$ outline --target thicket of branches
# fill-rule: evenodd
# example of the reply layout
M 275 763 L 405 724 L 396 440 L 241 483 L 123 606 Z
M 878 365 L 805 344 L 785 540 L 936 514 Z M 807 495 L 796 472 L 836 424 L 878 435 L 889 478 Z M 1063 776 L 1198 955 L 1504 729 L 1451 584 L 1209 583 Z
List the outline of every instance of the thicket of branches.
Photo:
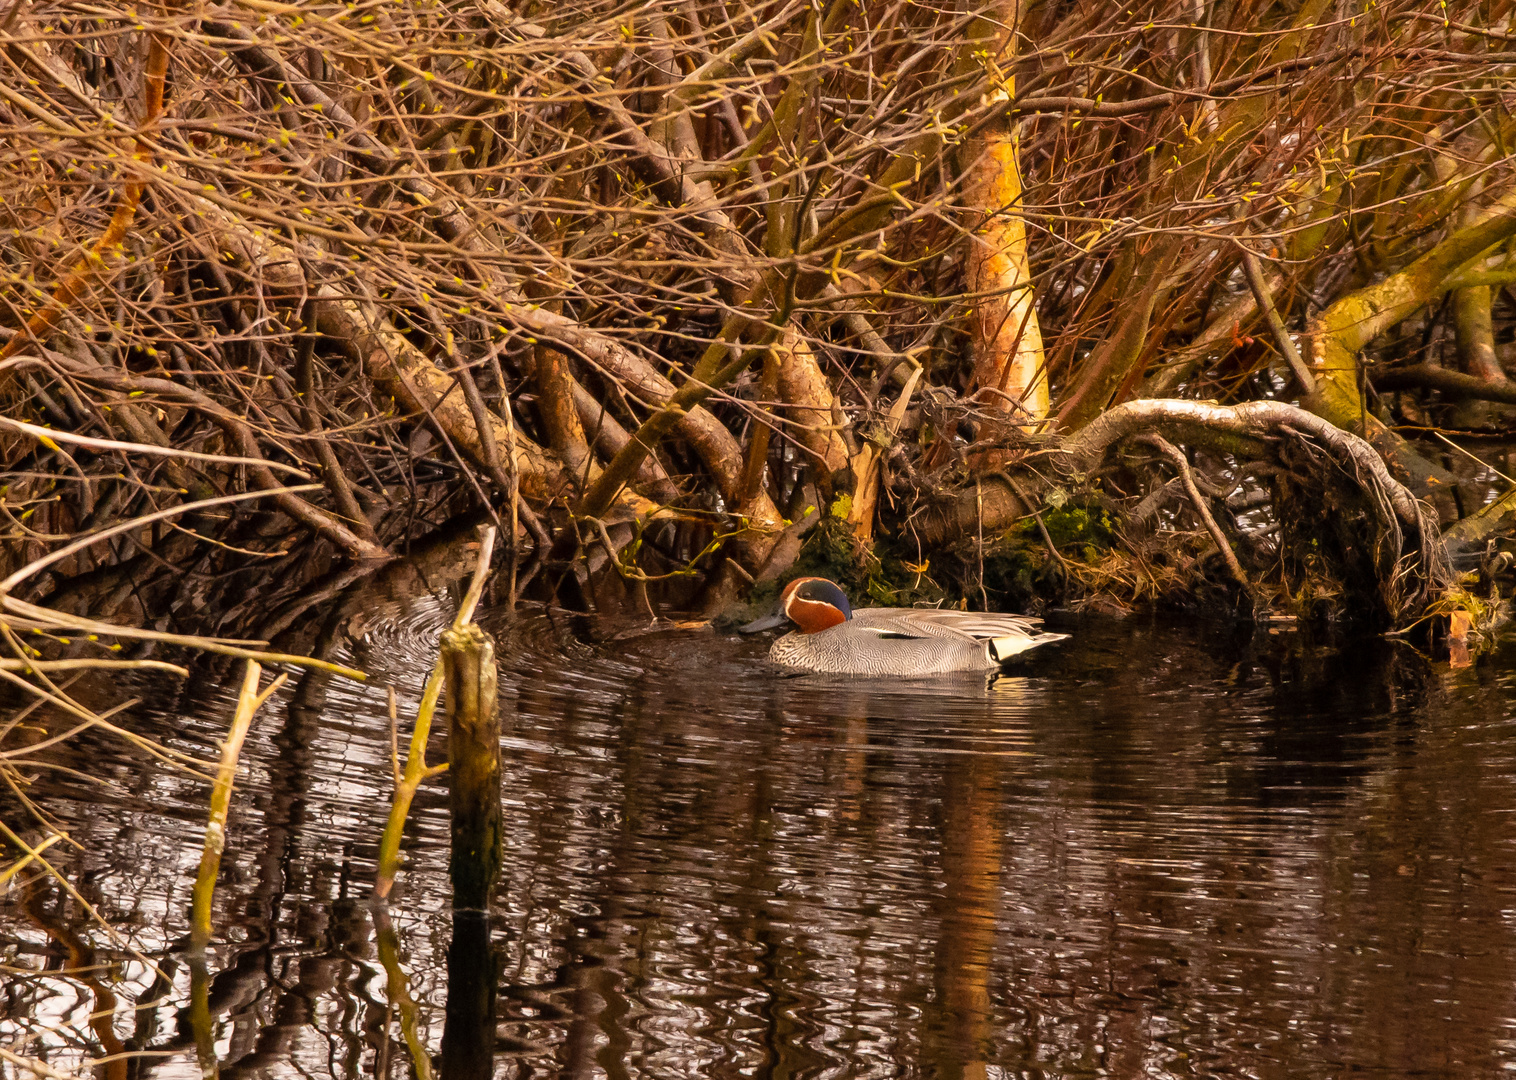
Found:
M 20 767 L 88 726 L 114 727 L 81 669 L 189 671 L 151 650 L 186 645 L 278 664 L 298 658 L 203 634 L 255 635 L 313 649 L 306 615 L 416 542 L 485 516 L 502 526 L 507 547 L 582 569 L 586 551 L 635 580 L 682 567 L 771 580 L 802 560 L 885 602 L 952 597 L 994 607 L 1065 595 L 1137 600 L 1207 593 L 1245 611 L 1359 611 L 1400 627 L 1444 613 L 1456 636 L 1483 608 L 1455 584 L 1447 541 L 1474 548 L 1502 535 L 1516 495 L 1495 499 L 1449 438 L 1510 434 L 1516 193 L 1512 173 L 1516 2 L 1181 0 L 1137 4 L 884 0 L 599 2 L 217 0 L 194 7 L 15 0 L 0 9 L 0 677 L 21 705 L 0 722 L 0 776 L 8 802 L 30 808 Z M 45 855 L 0 822 L 11 852 L 0 885 Z
M 1501 428 L 1516 393 L 1500 362 L 1513 325 L 1504 245 L 1516 229 L 1509 151 L 1516 42 L 1509 3 L 1209 3 L 964 5 L 856 0 L 668 4 L 449 2 L 97 6 L 17 0 L 0 21 L 0 291 L 4 562 L 15 570 L 89 532 L 163 510 L 166 516 L 80 549 L 2 587 L 13 620 L 88 611 L 161 627 L 295 616 L 247 587 L 254 576 L 312 596 L 460 514 L 488 512 L 523 544 L 618 548 L 634 535 L 672 566 L 722 543 L 749 572 L 777 573 L 795 555 L 788 524 L 825 517 L 867 553 L 877 536 L 918 560 L 978 569 L 999 537 L 1032 536 L 1042 567 L 1095 579 L 1049 518 L 1073 505 L 1107 522 L 1104 582 L 1154 592 L 1153 552 L 1220 553 L 1240 589 L 1297 588 L 1322 562 L 1298 541 L 1328 537 L 1335 583 L 1361 588 L 1388 619 L 1414 619 L 1449 582 L 1435 521 L 1414 496 L 1459 491 L 1456 478 L 1392 427 Z M 1299 403 L 1240 412 L 1156 400 Z M 176 507 L 257 490 L 270 496 L 173 513 Z M 1443 525 L 1478 505 L 1443 499 Z

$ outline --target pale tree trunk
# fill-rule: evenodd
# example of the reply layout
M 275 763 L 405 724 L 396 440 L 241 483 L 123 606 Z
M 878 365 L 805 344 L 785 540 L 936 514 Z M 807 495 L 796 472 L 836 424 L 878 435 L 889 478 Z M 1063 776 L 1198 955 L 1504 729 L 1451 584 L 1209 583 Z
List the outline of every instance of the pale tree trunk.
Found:
M 839 432 L 839 411 L 830 385 L 808 342 L 791 328 L 785 332 L 780 350 L 779 395 L 789 409 L 794 439 L 806 450 L 813 474 L 826 490 L 830 491 L 832 475 L 848 464 L 848 447 Z
M 973 237 L 966 265 L 967 291 L 975 297 L 970 318 L 976 392 L 987 408 L 1015 413 L 1024 428 L 1032 429 L 1048 412 L 1049 399 L 1042 338 L 1035 309 L 1022 207 L 1023 193 L 1014 120 L 1006 116 L 960 148 L 964 203 L 970 208 Z M 1003 0 L 971 24 L 969 64 L 984 64 L 995 87 L 989 97 L 1008 101 L 1014 94 L 1013 77 L 1007 72 L 1015 53 L 1015 31 L 1020 13 L 1019 0 Z
M 1310 321 L 1307 332 L 1312 344 L 1312 367 L 1317 376 L 1316 389 L 1302 403 L 1305 408 L 1345 430 L 1360 433 L 1388 459 L 1407 470 L 1418 493 L 1446 485 L 1447 477 L 1430 472 L 1427 462 L 1375 416 L 1369 413 L 1360 391 L 1359 352 L 1374 339 L 1450 289 L 1462 286 L 1455 273 L 1480 255 L 1516 235 L 1516 190 L 1512 190 L 1455 230 L 1419 258 L 1386 279 L 1343 296 Z
M 1496 353 L 1492 308 L 1495 292 L 1490 285 L 1478 285 L 1456 290 L 1453 294 L 1456 340 L 1460 358 L 1465 371 L 1487 383 L 1505 384 L 1509 381 Z M 1471 197 L 1459 213 L 1458 222 L 1461 227 L 1473 224 L 1479 219 L 1477 202 Z M 1482 180 L 1471 186 L 1471 196 L 1477 196 L 1483 186 Z

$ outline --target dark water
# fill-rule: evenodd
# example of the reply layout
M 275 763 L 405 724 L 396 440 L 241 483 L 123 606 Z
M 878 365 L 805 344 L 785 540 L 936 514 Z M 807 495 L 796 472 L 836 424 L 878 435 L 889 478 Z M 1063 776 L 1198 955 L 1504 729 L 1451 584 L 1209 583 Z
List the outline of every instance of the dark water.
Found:
M 495 1074 L 630 1077 L 1200 1077 L 1489 1076 L 1516 1064 L 1516 756 L 1511 647 L 1458 672 L 1383 640 L 1325 646 L 1295 636 L 1138 621 L 1079 623 L 1075 640 L 996 682 L 866 685 L 773 677 L 759 642 L 525 609 L 493 626 L 500 640 L 507 810 L 506 866 L 492 937 L 499 954 Z M 391 789 L 384 693 L 320 676 L 294 679 L 250 735 L 217 898 L 218 931 L 203 1008 L 222 1076 L 405 1076 L 412 1070 L 366 897 Z M 120 936 L 115 944 L 53 888 L 13 889 L 0 908 L 0 1046 L 72 1072 L 114 1037 L 137 1075 L 198 1077 L 189 968 L 175 962 L 201 839 L 207 785 L 91 734 L 60 759 L 92 777 L 51 774 L 36 789 L 85 850 L 50 852 Z M 418 797 L 391 926 L 426 1051 L 439 1053 L 447 994 L 446 791 L 438 781 Z M 402 716 L 413 709 L 449 602 L 376 605 L 346 656 L 401 692 Z M 148 689 L 130 724 L 176 748 L 213 758 L 234 698 L 231 671 L 164 693 Z M 170 967 L 160 986 L 127 947 Z

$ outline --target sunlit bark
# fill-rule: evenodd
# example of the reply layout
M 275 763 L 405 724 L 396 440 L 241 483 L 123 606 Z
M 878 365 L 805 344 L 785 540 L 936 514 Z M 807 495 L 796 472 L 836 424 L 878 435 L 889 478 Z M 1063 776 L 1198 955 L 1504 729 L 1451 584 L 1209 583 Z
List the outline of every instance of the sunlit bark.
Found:
M 257 21 L 164 16 L 161 28 L 103 22 L 93 38 L 136 60 L 107 70 L 68 32 L 78 16 L 20 4 L 7 31 L 11 74 L 0 74 L 3 151 L 21 187 L 0 209 L 0 340 L 18 407 L 39 430 L 102 434 L 164 449 L 237 450 L 252 468 L 64 459 L 32 435 L 7 434 L 0 450 L 10 471 L 69 478 L 55 500 L 27 479 L 11 490 L 42 501 L 2 538 L 15 558 L 171 492 L 270 479 L 280 464 L 321 478 L 324 490 L 269 493 L 283 518 L 354 556 L 393 551 L 453 514 L 513 508 L 537 542 L 585 535 L 667 505 L 711 528 L 743 570 L 781 574 L 766 558 L 788 512 L 820 495 L 866 548 L 1007 541 L 981 532 L 1003 467 L 1043 492 L 1035 460 L 1128 398 L 1174 394 L 1232 404 L 1285 393 L 1278 356 L 1314 311 L 1316 407 L 1426 480 L 1441 479 L 1425 454 L 1380 432 L 1362 381 L 1415 390 L 1387 403 L 1395 423 L 1447 422 L 1457 398 L 1504 395 L 1491 346 L 1510 332 L 1491 280 L 1465 280 L 1444 310 L 1426 306 L 1446 288 L 1416 286 L 1429 356 L 1360 366 L 1360 302 L 1420 274 L 1406 252 L 1436 249 L 1477 184 L 1508 185 L 1501 157 L 1516 125 L 1499 106 L 1510 7 L 1457 0 L 1440 30 L 1402 0 L 1372 19 L 1333 19 L 1327 0 L 1258 9 L 1175 0 L 1145 13 L 1111 6 L 784 4 L 748 11 L 694 3 L 614 14 L 593 3 L 515 9 L 494 0 L 468 0 L 427 14 L 389 8 L 359 33 L 326 11 L 269 11 Z M 1077 499 L 1098 487 L 1120 507 L 1161 501 L 1174 454 L 1071 485 Z M 121 241 L 120 260 L 33 338 L 22 331 L 102 237 Z M 155 135 L 140 103 L 153 33 L 175 41 L 168 109 Z M 132 227 L 110 229 L 123 146 L 152 143 Z M 639 551 L 656 559 L 703 546 L 659 525 Z M 1239 242 L 1257 257 L 1247 292 L 1236 272 Z M 121 101 L 139 127 L 124 134 L 106 103 Z M 1264 338 L 1253 293 L 1276 309 Z M 975 514 L 942 514 L 972 490 Z M 1456 331 L 1468 375 L 1449 363 Z
M 830 483 L 831 474 L 847 466 L 847 447 L 838 430 L 836 401 L 829 382 L 810 347 L 801 336 L 791 333 L 780 350 L 779 391 L 793 425 L 787 432 L 811 455 L 820 474 Z
M 991 409 L 1012 413 L 1021 425 L 1032 430 L 1047 413 L 1049 401 L 1048 379 L 1028 254 L 1023 191 L 1015 120 L 1004 115 L 959 148 L 964 202 L 968 206 L 973 237 L 965 262 L 974 365 L 973 382 L 983 401 Z M 1013 65 L 1020 0 L 1006 0 L 988 14 L 976 18 L 970 32 L 972 59 L 981 62 L 990 80 L 987 102 L 1009 102 L 1015 95 L 1014 77 L 1007 73 Z
M 1367 409 L 1360 391 L 1359 353 L 1368 343 L 1447 291 L 1457 270 L 1498 243 L 1516 234 L 1516 192 L 1509 193 L 1403 270 L 1378 283 L 1342 297 L 1311 323 L 1310 334 L 1313 350 L 1312 367 L 1319 375 L 1316 391 L 1303 402 L 1307 408 L 1345 430 L 1358 431 L 1423 487 L 1429 482 L 1442 482 L 1428 468 L 1425 460 Z

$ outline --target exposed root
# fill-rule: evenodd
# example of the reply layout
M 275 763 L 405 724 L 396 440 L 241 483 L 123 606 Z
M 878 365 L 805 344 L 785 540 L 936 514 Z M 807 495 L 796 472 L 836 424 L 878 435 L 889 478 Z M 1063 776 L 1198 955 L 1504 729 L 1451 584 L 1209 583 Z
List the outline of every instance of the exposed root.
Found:
M 1189 511 L 1220 551 L 1229 578 L 1255 594 L 1260 603 L 1293 611 L 1304 605 L 1316 614 L 1327 599 L 1332 614 L 1355 614 L 1385 625 L 1408 626 L 1444 594 L 1456 578 L 1433 516 L 1389 471 L 1380 455 L 1366 441 L 1292 405 L 1270 401 L 1223 407 L 1194 401 L 1136 401 L 1114 408 L 1046 454 L 1023 454 L 1016 481 L 991 474 L 947 501 L 918 490 L 910 526 L 927 549 L 973 534 L 981 522 L 987 536 L 1033 520 L 1043 506 L 1062 505 L 1072 493 L 1103 506 L 1141 535 L 1146 521 L 1158 520 L 1165 530 L 1161 554 L 1133 541 L 1129 554 L 1136 573 L 1075 573 L 1075 580 L 1130 600 L 1147 593 L 1169 593 L 1151 560 L 1189 563 L 1190 591 L 1206 576 L 1201 553 L 1171 542 L 1185 529 L 1168 502 L 1183 489 Z M 1166 463 L 1180 469 L 1179 487 L 1143 462 L 1107 458 L 1134 438 L 1156 445 Z M 1243 484 L 1249 487 L 1248 524 L 1240 525 L 1226 497 Z M 1213 481 L 1191 466 L 1181 446 L 1209 457 Z M 1117 556 L 1082 559 L 1087 568 Z

